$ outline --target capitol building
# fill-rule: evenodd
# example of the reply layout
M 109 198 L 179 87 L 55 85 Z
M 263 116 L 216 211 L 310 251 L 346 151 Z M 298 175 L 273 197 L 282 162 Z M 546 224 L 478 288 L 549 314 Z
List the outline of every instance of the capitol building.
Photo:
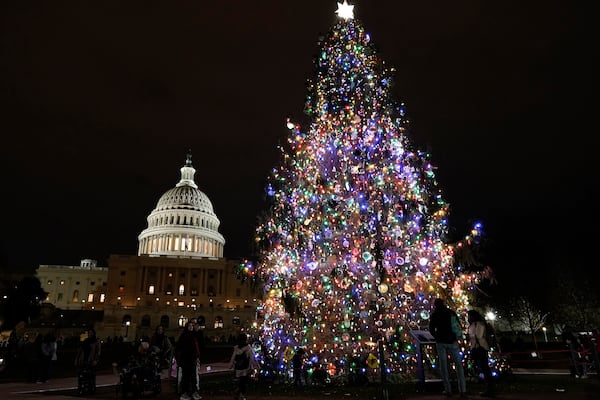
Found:
M 248 285 L 237 279 L 236 273 L 239 261 L 223 258 L 225 239 L 218 230 L 220 222 L 207 195 L 200 190 L 194 180 L 195 170 L 189 153 L 181 170 L 181 179 L 174 187 L 163 194 L 147 218 L 147 227 L 138 236 L 138 255 L 110 255 L 107 267 L 98 267 L 94 260 L 82 260 L 80 266 L 39 265 L 37 275 L 45 291 L 49 293 L 46 301 L 61 309 L 82 309 L 103 311 L 103 320 L 95 325 L 99 336 L 122 336 L 129 339 L 152 334 L 157 325 L 162 325 L 174 336 L 189 318 L 203 320 L 207 336 L 218 337 L 234 334 L 254 323 L 256 315 L 257 295 Z

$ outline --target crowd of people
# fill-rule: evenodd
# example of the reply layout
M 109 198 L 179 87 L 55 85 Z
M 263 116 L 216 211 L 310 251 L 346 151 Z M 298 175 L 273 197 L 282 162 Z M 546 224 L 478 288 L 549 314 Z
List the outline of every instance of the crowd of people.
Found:
M 468 355 L 472 365 L 483 378 L 486 388 L 479 395 L 492 398 L 496 394 L 495 381 L 489 366 L 489 352 L 492 345 L 489 341 L 489 325 L 477 310 L 468 310 L 467 315 L 468 326 L 463 328 L 455 311 L 449 308 L 441 298 L 434 301 L 428 329 L 435 340 L 437 355 L 437 369 L 443 385 L 443 394 L 447 396 L 457 394 L 461 397 L 468 396 L 464 356 Z M 207 339 L 201 326 L 193 317 L 185 325 L 177 338 L 168 337 L 163 326 L 157 326 L 151 337 L 142 337 L 136 355 L 142 357 L 147 353 L 158 357 L 161 370 L 170 369 L 178 381 L 178 393 L 181 400 L 201 400 L 200 364 L 204 353 Z M 39 333 L 33 337 L 25 336 L 18 342 L 23 358 L 28 382 L 45 383 L 50 377 L 55 363 L 60 355 L 57 350 L 63 338 L 58 339 L 51 333 L 43 334 Z M 569 357 L 570 372 L 573 377 L 585 379 L 592 368 L 599 372 L 598 354 L 599 334 L 597 329 L 590 334 L 578 334 L 566 328 L 562 335 Z M 259 367 L 254 351 L 249 343 L 247 334 L 241 332 L 233 344 L 229 364 L 236 381 L 236 399 L 245 400 L 250 380 Z M 76 370 L 91 370 L 94 381 L 91 386 L 95 389 L 95 374 L 101 355 L 102 342 L 97 338 L 94 329 L 88 329 L 78 341 L 74 364 Z M 297 347 L 292 357 L 288 359 L 293 385 L 298 386 L 309 384 L 305 368 L 305 349 Z M 449 362 L 453 364 L 455 384 L 451 378 Z M 119 338 L 105 340 L 105 344 L 118 343 Z

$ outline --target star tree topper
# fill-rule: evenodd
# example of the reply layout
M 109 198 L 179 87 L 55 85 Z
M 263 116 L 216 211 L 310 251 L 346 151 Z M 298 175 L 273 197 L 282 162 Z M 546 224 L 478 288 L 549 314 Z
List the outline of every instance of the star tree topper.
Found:
M 353 11 L 354 5 L 349 5 L 346 0 L 343 1 L 345 2 L 341 3 L 337 2 L 338 8 L 336 14 L 341 18 L 346 19 L 344 20 L 352 19 L 354 18 Z

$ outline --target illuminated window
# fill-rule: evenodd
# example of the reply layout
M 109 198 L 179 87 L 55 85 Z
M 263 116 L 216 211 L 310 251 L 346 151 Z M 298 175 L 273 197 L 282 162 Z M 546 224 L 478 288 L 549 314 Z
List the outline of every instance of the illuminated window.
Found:
M 87 298 L 87 302 L 90 303 L 94 301 L 94 295 L 93 293 L 89 293 Z
M 214 328 L 223 328 L 223 318 L 220 316 L 216 316 L 214 322 Z
M 80 291 L 76 290 L 73 292 L 72 301 L 73 302 L 79 302 L 79 292 Z
M 154 285 L 150 285 L 148 288 L 148 294 L 153 295 L 155 292 L 155 287 Z
M 180 327 L 184 327 L 188 320 L 186 316 L 180 315 L 178 319 L 178 326 Z
M 118 291 L 120 294 L 123 294 L 125 289 L 124 290 L 124 285 L 120 285 Z
M 47 283 L 47 285 L 52 285 L 53 281 L 52 280 L 48 280 Z
M 51 295 L 52 294 L 48 293 L 46 298 L 45 301 L 48 301 L 46 302 L 50 301 Z
M 185 293 L 185 286 L 182 284 L 179 285 L 178 294 L 180 295 L 184 295 Z
M 236 316 L 234 318 L 233 316 L 232 324 L 235 325 L 240 325 L 240 317 Z
M 59 283 L 60 285 L 64 285 L 65 283 L 64 279 L 63 281 L 62 279 Z
M 104 303 L 105 301 L 105 293 L 101 293 L 100 296 L 100 303 Z

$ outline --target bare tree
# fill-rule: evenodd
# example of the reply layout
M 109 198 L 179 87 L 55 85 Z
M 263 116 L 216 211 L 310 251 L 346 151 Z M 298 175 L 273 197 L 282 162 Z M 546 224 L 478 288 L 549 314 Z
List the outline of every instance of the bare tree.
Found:
M 535 333 L 541 330 L 544 325 L 549 314 L 538 309 L 529 299 L 524 296 L 519 296 L 509 300 L 508 304 L 509 306 L 508 313 L 504 317 L 511 328 L 512 329 L 519 328 L 530 333 L 535 349 L 538 350 L 538 345 Z

